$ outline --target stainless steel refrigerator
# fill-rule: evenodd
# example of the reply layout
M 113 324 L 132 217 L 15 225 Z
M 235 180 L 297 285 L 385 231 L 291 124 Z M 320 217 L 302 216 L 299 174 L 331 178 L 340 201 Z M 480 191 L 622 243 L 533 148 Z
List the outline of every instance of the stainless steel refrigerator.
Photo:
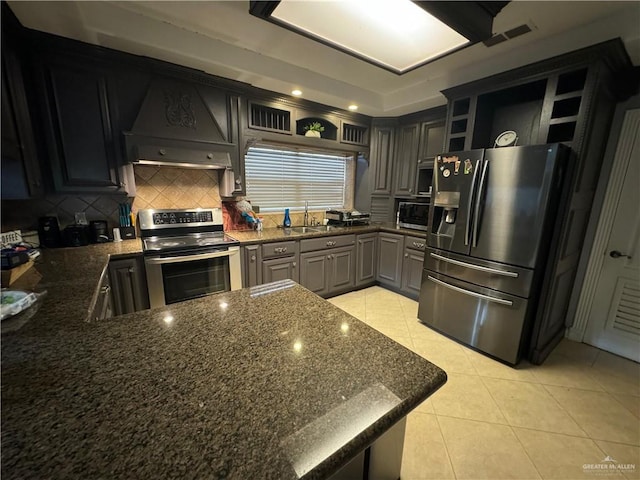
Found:
M 421 322 L 461 342 L 510 364 L 518 363 L 529 340 L 555 220 L 559 205 L 570 149 L 559 144 L 472 150 L 439 155 L 434 168 L 433 193 L 419 304 L 418 317 Z

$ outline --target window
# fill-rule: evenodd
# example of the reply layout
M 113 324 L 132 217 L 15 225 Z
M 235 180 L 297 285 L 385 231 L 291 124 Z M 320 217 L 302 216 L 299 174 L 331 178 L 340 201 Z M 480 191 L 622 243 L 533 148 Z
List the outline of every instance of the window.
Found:
M 245 171 L 248 199 L 263 212 L 281 211 L 284 207 L 294 210 L 303 209 L 307 200 L 310 209 L 321 210 L 335 208 L 346 208 L 347 164 L 352 157 L 345 155 L 318 153 L 290 150 L 283 150 L 265 147 L 250 147 L 245 157 Z

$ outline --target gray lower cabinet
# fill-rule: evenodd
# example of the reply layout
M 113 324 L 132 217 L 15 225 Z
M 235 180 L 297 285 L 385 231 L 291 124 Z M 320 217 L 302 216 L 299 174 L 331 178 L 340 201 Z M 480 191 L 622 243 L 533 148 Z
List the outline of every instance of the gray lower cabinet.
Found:
M 329 262 L 329 274 L 328 278 L 329 284 L 329 294 L 332 295 L 352 290 L 355 286 L 355 270 L 356 250 L 355 246 L 334 249 L 329 252 L 330 257 Z
M 356 240 L 357 247 L 356 264 L 356 287 L 359 287 L 375 283 L 376 279 L 377 254 L 377 246 L 378 232 L 374 233 L 357 235 Z
M 281 280 L 290 279 L 299 282 L 300 278 L 298 264 L 299 257 L 298 248 L 298 242 L 294 241 L 287 241 L 283 242 L 275 242 L 262 245 L 262 283 L 267 283 Z
M 262 283 L 262 264 L 261 245 L 249 245 L 242 247 L 242 255 L 241 257 L 243 273 L 243 287 L 253 287 Z
M 328 267 L 330 256 L 328 252 L 320 251 L 322 252 L 309 252 L 300 254 L 301 275 L 300 284 L 320 296 L 326 296 L 329 291 L 329 280 L 328 282 L 329 267 Z
M 140 255 L 134 257 L 112 260 L 109 263 L 109 274 L 114 305 L 114 310 L 116 315 L 124 314 L 142 310 L 149 308 L 149 302 L 143 257 Z
M 335 236 L 301 240 L 300 245 L 301 252 L 300 257 L 300 283 L 306 288 L 321 296 L 331 296 L 355 289 L 356 269 L 356 235 Z
M 418 299 L 420 291 L 424 258 L 424 253 L 426 244 L 426 240 L 422 238 L 409 236 L 405 236 L 404 249 L 404 254 L 402 268 L 402 278 L 401 291 L 411 298 Z
M 89 316 L 89 321 L 98 321 L 113 317 L 113 298 L 108 269 L 106 267 L 101 276 L 98 289 L 98 293 L 94 307 Z
M 403 264 L 404 236 L 402 235 L 380 232 L 378 238 L 378 262 L 376 280 L 382 284 L 393 288 L 400 289 L 402 281 L 401 275 Z

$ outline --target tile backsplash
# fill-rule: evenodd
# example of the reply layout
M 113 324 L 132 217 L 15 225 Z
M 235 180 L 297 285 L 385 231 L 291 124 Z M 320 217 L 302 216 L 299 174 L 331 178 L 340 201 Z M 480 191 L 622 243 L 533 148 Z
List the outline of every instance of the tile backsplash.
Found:
M 36 230 L 38 217 L 52 215 L 58 217 L 61 228 L 75 222 L 74 216 L 75 212 L 84 212 L 88 221 L 106 219 L 111 227 L 118 227 L 119 219 L 118 204 L 126 202 L 132 203 L 132 209 L 134 213 L 141 209 L 158 208 L 221 207 L 221 201 L 218 186 L 219 170 L 203 170 L 142 165 L 136 165 L 134 169 L 136 186 L 136 198 L 128 198 L 123 195 L 58 195 L 29 200 L 2 200 L 2 232 L 15 229 L 28 230 Z
M 170 167 L 162 167 L 146 165 L 138 165 L 134 167 L 136 187 L 136 196 L 132 205 L 134 213 L 141 209 L 158 208 L 192 208 L 221 207 L 222 204 L 219 191 L 219 170 L 194 169 Z
M 123 195 L 102 195 L 48 196 L 40 199 L 24 200 L 2 200 L 1 230 L 4 232 L 16 229 L 27 230 L 36 230 L 39 216 L 57 216 L 61 227 L 75 223 L 74 214 L 78 212 L 84 212 L 88 221 L 106 219 L 109 223 L 110 229 L 119 225 L 119 203 L 127 202 L 132 204 L 132 212 L 137 213 L 140 209 L 159 208 L 223 207 L 219 191 L 219 180 L 220 170 L 193 169 L 172 167 L 144 165 L 134 165 L 136 189 L 136 198 L 128 198 Z M 274 228 L 283 223 L 284 207 L 281 213 L 258 213 L 263 220 L 265 228 Z M 302 225 L 304 216 L 303 212 L 291 211 L 292 225 Z M 324 211 L 309 211 L 309 221 L 312 216 L 320 223 L 324 218 Z

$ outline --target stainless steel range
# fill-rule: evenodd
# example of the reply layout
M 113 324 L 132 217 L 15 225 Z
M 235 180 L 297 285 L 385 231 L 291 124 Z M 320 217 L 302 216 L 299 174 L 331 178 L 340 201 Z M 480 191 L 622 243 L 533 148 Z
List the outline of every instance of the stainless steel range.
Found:
M 223 230 L 222 210 L 218 208 L 197 208 L 195 209 L 139 210 L 138 218 L 144 252 L 150 304 L 151 308 L 162 306 L 207 295 L 241 288 L 241 271 L 239 242 L 226 235 Z

